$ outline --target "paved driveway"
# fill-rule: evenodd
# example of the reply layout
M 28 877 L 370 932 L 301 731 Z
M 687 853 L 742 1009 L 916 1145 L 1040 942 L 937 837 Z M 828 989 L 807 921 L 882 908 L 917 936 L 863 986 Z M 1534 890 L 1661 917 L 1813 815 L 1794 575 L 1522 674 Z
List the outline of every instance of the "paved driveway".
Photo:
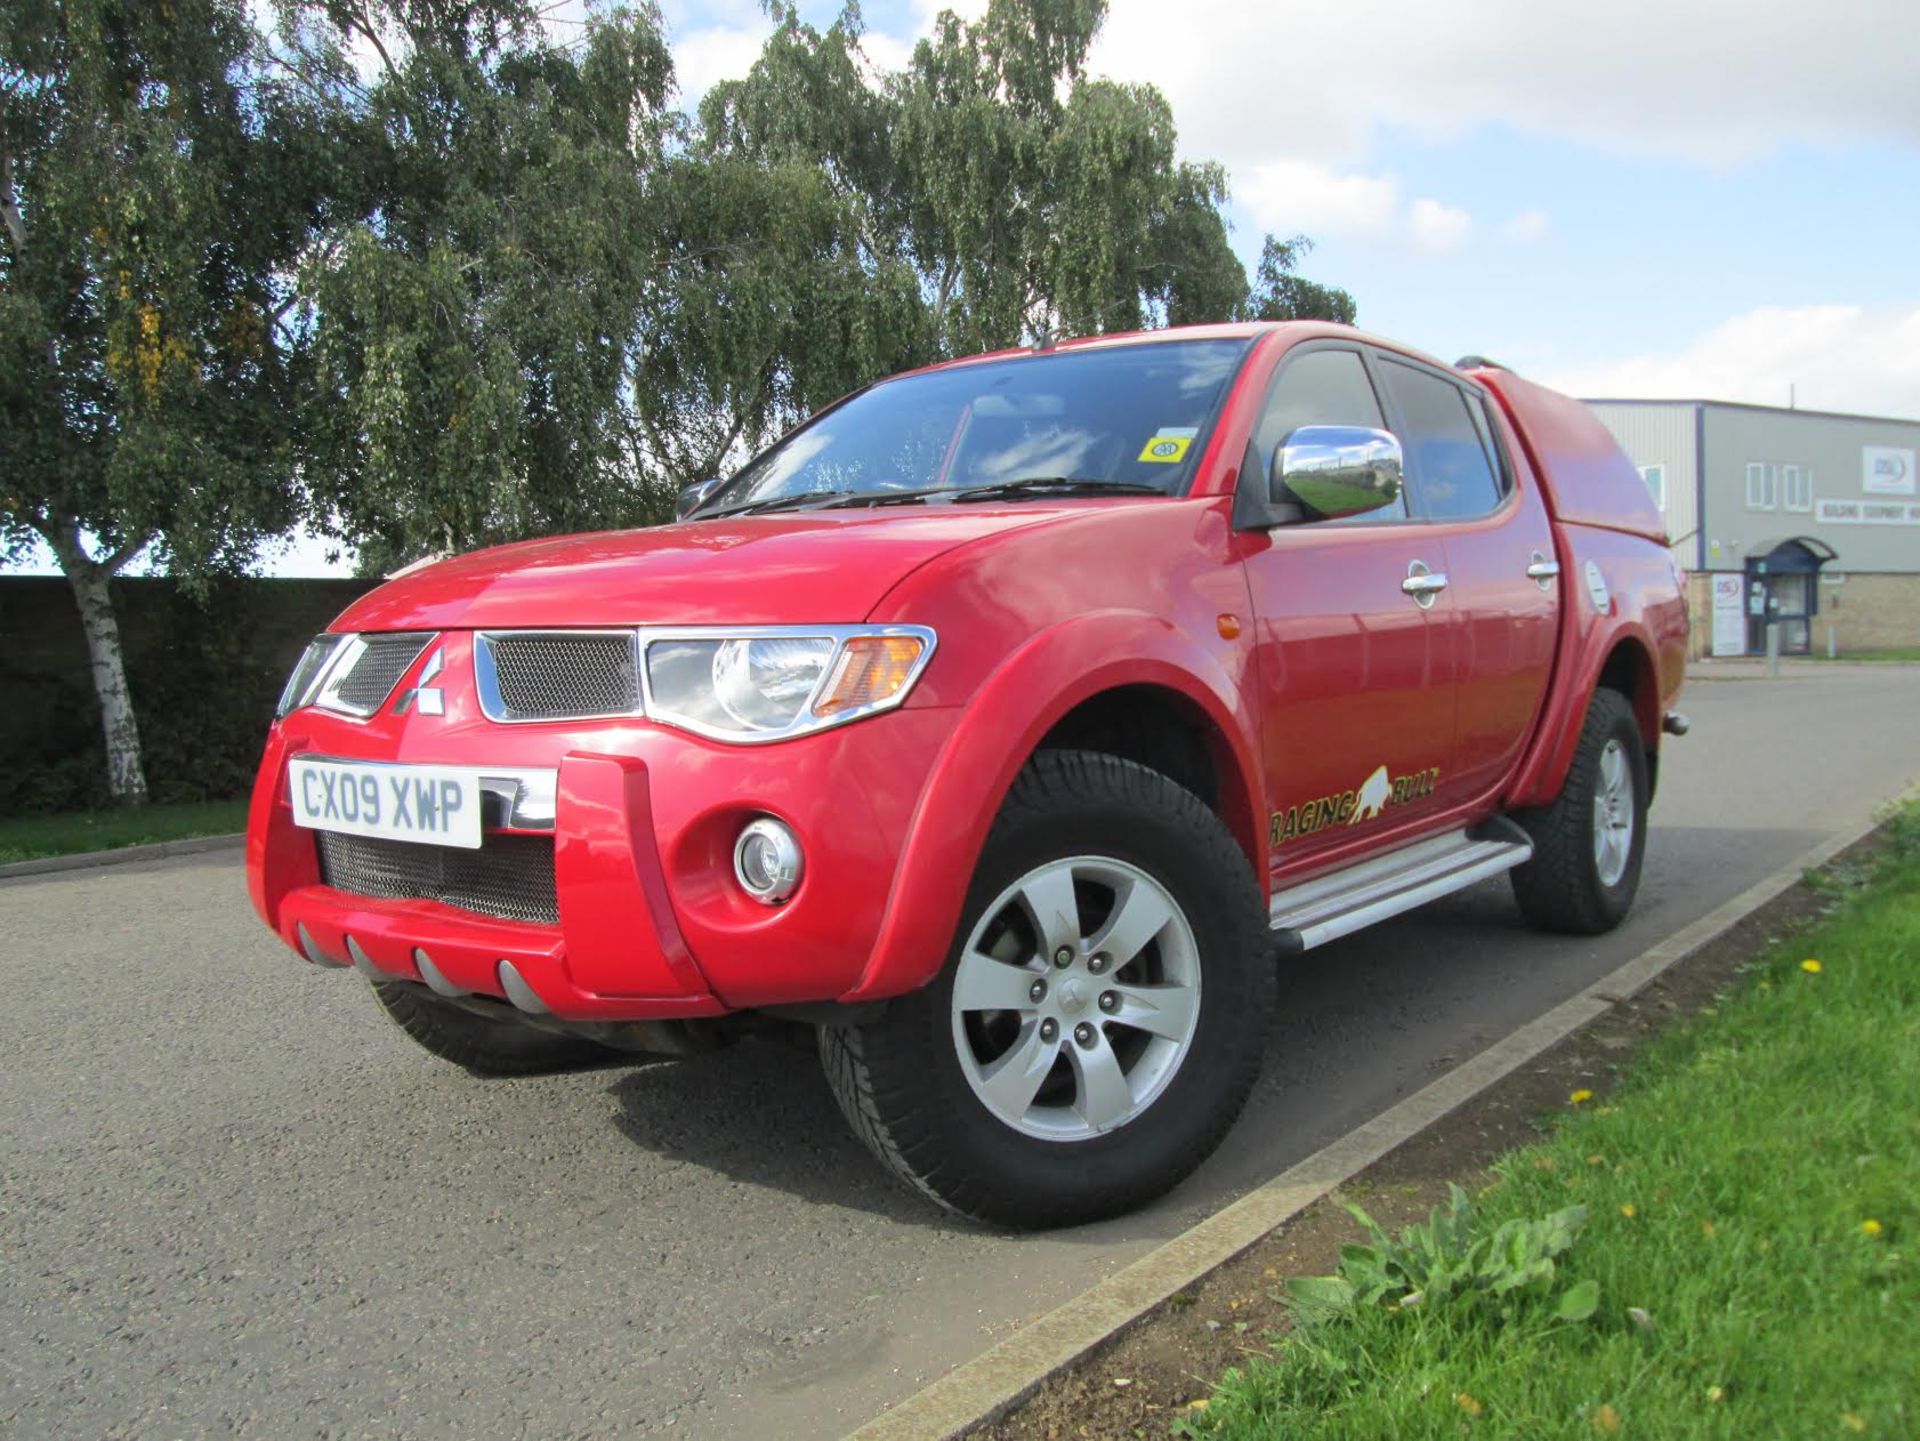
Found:
M 1627 928 L 1601 940 L 1544 939 L 1521 930 L 1501 881 L 1319 951 L 1290 966 L 1267 1071 L 1247 1114 L 1216 1159 L 1155 1209 L 1119 1222 L 1036 1238 L 1009 1238 L 953 1221 L 889 1184 L 842 1127 L 810 1055 L 765 1043 L 694 1061 L 521 1081 L 480 1083 L 421 1054 L 381 1017 L 357 974 L 317 971 L 285 954 L 251 917 L 232 854 L 0 883 L 0 1430 L 10 1435 L 528 1436 L 666 1434 L 798 1438 L 834 1436 L 1336 1135 L 1869 811 L 1919 774 L 1920 667 L 1799 667 L 1786 680 L 1705 680 L 1685 698 L 1696 732 L 1670 747 L 1640 906 Z

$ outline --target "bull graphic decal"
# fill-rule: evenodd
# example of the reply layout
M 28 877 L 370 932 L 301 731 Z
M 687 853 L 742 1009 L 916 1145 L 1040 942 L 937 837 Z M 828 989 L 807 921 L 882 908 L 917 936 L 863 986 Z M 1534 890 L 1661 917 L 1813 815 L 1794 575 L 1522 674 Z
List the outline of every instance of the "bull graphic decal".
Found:
M 1347 824 L 1352 825 L 1365 820 L 1376 819 L 1382 814 L 1391 796 L 1391 783 L 1386 765 L 1380 765 L 1364 782 L 1357 793 L 1357 803 Z
M 1277 847 L 1288 841 L 1334 826 L 1349 826 L 1379 819 L 1395 807 L 1432 794 L 1437 784 L 1440 769 L 1433 767 L 1396 776 L 1382 763 L 1359 786 L 1270 813 L 1270 845 Z

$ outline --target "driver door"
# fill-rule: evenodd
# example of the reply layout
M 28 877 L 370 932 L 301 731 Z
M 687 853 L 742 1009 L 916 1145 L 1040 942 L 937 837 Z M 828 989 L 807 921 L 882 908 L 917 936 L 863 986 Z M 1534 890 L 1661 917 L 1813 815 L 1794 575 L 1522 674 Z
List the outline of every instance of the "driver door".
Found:
M 1405 493 L 1395 505 L 1347 520 L 1294 522 L 1273 527 L 1245 561 L 1255 623 L 1263 766 L 1267 785 L 1270 869 L 1287 875 L 1336 863 L 1347 852 L 1376 847 L 1391 832 L 1416 830 L 1437 810 L 1436 785 L 1451 763 L 1455 725 L 1449 601 L 1444 591 L 1408 594 L 1402 583 L 1422 568 L 1444 572 L 1445 558 L 1427 526 L 1410 516 Z M 1387 428 L 1369 365 L 1359 348 L 1332 342 L 1290 352 L 1272 381 L 1238 484 L 1265 486 L 1276 448 L 1291 431 L 1308 424 Z

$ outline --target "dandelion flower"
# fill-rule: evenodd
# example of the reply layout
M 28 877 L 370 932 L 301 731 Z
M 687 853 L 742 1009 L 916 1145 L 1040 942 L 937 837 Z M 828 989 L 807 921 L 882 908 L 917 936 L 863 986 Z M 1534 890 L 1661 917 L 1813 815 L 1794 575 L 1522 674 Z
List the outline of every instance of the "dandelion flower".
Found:
M 1867 1237 L 1877 1237 L 1881 1235 L 1884 1229 L 1882 1225 L 1877 1219 L 1867 1218 L 1860 1223 L 1860 1229 Z
M 1809 958 L 1803 960 L 1800 964 L 1800 969 L 1809 974 L 1818 974 L 1823 970 L 1822 963 L 1817 959 Z
M 1623 1204 L 1620 1208 L 1620 1214 L 1629 1219 L 1634 1218 L 1637 1214 L 1637 1207 L 1629 1202 L 1628 1204 Z
M 1481 1415 L 1484 1409 L 1481 1402 L 1467 1392 L 1456 1393 L 1454 1398 L 1456 1403 L 1467 1415 L 1477 1417 Z
M 1841 1419 L 1842 1424 L 1847 1430 L 1857 1433 L 1863 1432 L 1868 1428 L 1865 1419 L 1856 1413 L 1849 1412 L 1842 1414 Z
M 1579 1105 L 1591 1100 L 1594 1093 L 1589 1089 L 1575 1089 L 1570 1095 L 1569 1100 L 1571 1104 Z

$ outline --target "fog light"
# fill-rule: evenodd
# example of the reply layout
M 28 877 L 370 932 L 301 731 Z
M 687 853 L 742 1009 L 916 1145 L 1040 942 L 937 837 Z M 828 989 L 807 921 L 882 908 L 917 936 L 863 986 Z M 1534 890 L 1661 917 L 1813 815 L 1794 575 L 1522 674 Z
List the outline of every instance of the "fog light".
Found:
M 802 871 L 802 856 L 797 838 L 785 824 L 770 817 L 762 817 L 750 823 L 742 830 L 734 851 L 735 876 L 743 888 L 756 899 L 767 905 L 777 905 L 790 898 L 798 886 Z

